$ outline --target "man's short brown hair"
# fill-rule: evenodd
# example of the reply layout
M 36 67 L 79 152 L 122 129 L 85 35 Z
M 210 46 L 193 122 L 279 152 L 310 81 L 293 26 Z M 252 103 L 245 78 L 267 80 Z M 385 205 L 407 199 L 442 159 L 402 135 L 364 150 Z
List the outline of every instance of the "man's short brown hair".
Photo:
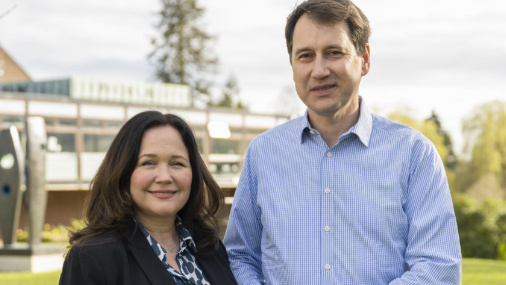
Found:
M 285 30 L 285 34 L 288 51 L 291 60 L 293 44 L 293 35 L 296 24 L 302 15 L 306 14 L 311 20 L 318 24 L 329 25 L 334 25 L 341 21 L 346 21 L 348 25 L 350 33 L 349 35 L 358 54 L 363 54 L 368 43 L 371 31 L 369 21 L 363 12 L 352 2 L 348 0 L 307 0 L 296 7 L 292 13 L 288 16 Z

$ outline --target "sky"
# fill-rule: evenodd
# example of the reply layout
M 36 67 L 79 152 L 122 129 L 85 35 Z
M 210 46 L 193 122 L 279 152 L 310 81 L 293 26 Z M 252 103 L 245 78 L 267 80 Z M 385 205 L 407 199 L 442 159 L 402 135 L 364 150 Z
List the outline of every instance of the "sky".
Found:
M 372 32 L 370 40 L 371 52 L 371 71 L 362 80 L 360 92 L 370 110 L 383 116 L 394 110 L 407 108 L 413 116 L 419 119 L 427 118 L 434 109 L 454 139 L 457 151 L 461 151 L 464 141 L 461 132 L 461 119 L 470 115 L 477 106 L 495 100 L 506 101 L 506 0 L 475 0 L 354 0 L 355 4 L 360 7 L 370 20 Z M 155 81 L 154 68 L 146 56 L 153 50 L 149 40 L 157 34 L 154 25 L 161 5 L 159 0 L 1 0 L 0 15 L 15 6 L 14 10 L 0 19 L 0 44 L 28 73 L 35 80 L 41 80 L 80 76 L 138 81 Z M 220 61 L 217 75 L 214 79 L 218 87 L 232 74 L 237 78 L 242 101 L 249 105 L 251 111 L 262 113 L 277 113 L 296 108 L 300 114 L 305 110 L 296 95 L 284 37 L 286 18 L 299 0 L 201 0 L 197 2 L 206 9 L 201 26 L 214 37 L 213 48 Z

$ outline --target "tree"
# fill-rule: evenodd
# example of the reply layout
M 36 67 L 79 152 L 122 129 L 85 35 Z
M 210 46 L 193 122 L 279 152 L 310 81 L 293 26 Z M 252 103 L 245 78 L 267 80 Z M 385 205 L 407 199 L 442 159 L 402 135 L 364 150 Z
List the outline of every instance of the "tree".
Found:
M 506 185 L 506 102 L 494 101 L 477 107 L 474 110 L 468 117 L 463 120 L 463 131 L 465 138 L 464 154 L 467 159 L 462 177 L 464 185 L 470 186 L 478 181 L 483 177 L 493 175 L 498 181 L 503 193 L 505 193 Z
M 204 9 L 197 4 L 197 0 L 162 0 L 163 7 L 159 14 L 160 18 L 156 26 L 159 32 L 159 37 L 153 38 L 152 43 L 154 49 L 148 58 L 155 60 L 157 78 L 166 83 L 188 84 L 192 89 L 193 93 L 193 102 L 204 100 L 209 94 L 209 88 L 213 83 L 207 79 L 212 76 L 212 72 L 215 71 L 218 61 L 212 50 L 210 45 L 213 39 L 209 34 L 202 30 L 199 21 L 203 15 Z
M 457 165 L 457 161 L 453 146 L 452 140 L 450 135 L 442 126 L 441 122 L 437 114 L 433 109 L 431 116 L 427 119 L 425 120 L 434 123 L 437 129 L 437 133 L 443 138 L 443 142 L 446 147 L 448 154 L 445 160 L 443 161 L 446 168 L 453 170 L 455 170 L 455 169 Z
M 239 96 L 240 90 L 238 86 L 237 80 L 234 75 L 230 75 L 227 81 L 222 89 L 222 97 L 217 102 L 209 101 L 208 104 L 209 107 L 220 107 L 224 108 L 243 109 L 248 109 L 240 100 Z

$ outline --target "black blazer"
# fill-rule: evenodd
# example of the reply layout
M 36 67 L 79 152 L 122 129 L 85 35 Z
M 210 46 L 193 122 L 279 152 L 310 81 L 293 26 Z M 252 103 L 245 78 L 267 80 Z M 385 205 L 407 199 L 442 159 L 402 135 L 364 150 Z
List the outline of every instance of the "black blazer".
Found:
M 136 230 L 132 238 L 99 245 L 83 245 L 74 247 L 65 261 L 59 283 L 61 285 L 149 285 L 176 285 L 173 278 L 157 256 L 140 230 Z M 231 271 L 226 250 L 220 240 L 217 250 L 210 257 L 196 257 L 197 262 L 205 273 L 212 285 L 238 285 Z

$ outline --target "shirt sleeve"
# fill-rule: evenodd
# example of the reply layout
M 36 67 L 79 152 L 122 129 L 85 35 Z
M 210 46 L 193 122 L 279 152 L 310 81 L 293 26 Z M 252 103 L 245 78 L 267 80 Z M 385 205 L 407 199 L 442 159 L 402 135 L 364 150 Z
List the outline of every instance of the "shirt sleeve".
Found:
M 408 185 L 404 200 L 404 210 L 408 219 L 409 226 L 405 256 L 405 261 L 409 269 L 399 278 L 392 281 L 389 285 L 420 284 L 429 284 L 448 285 L 461 284 L 461 252 L 455 215 L 444 167 L 440 157 L 432 143 L 418 141 L 414 146 L 410 165 Z
M 263 229 L 260 218 L 260 211 L 257 205 L 257 178 L 253 150 L 254 140 L 248 150 L 243 168 L 234 199 L 224 240 L 225 245 L 227 250 L 232 271 L 239 285 L 251 285 L 264 284 L 264 279 L 262 271 L 261 252 L 261 241 Z

